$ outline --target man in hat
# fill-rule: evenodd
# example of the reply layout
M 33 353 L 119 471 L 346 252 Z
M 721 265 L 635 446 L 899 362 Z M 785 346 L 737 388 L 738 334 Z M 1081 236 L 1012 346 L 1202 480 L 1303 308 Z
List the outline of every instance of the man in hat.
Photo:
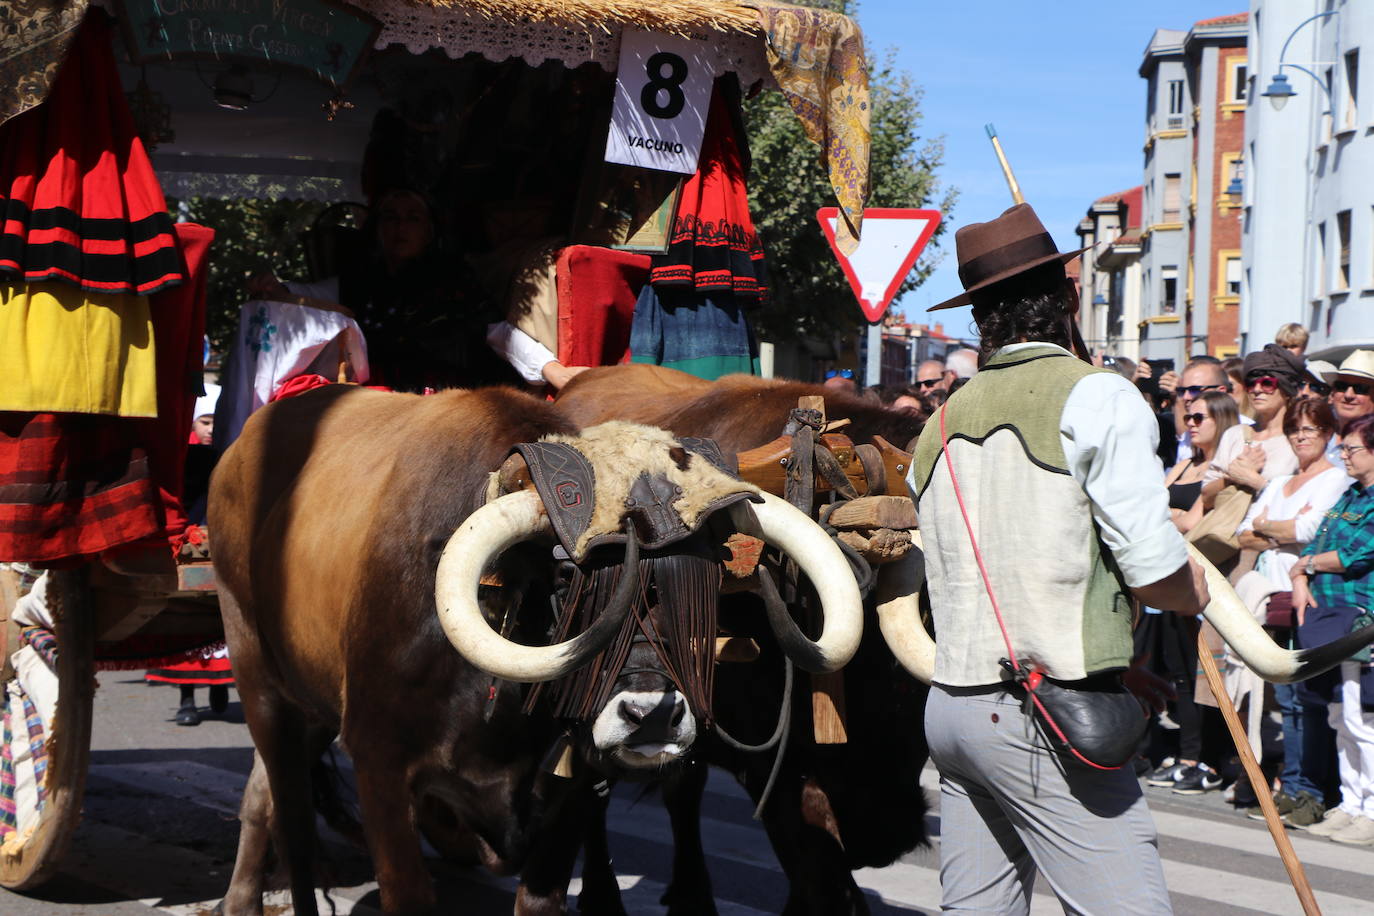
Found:
M 1172 523 L 1157 463 L 1158 423 L 1131 381 L 1076 358 L 1071 348 L 1086 356 L 1074 324 L 1078 296 L 1062 265 L 1080 252 L 1060 253 L 1029 205 L 1021 204 L 989 222 L 963 227 L 955 236 L 964 294 L 933 308 L 970 304 L 982 338 L 983 368 L 926 423 L 907 479 L 920 509 L 930 596 L 938 634 L 935 670 L 925 721 L 931 756 L 941 774 L 943 908 L 992 913 L 1027 913 L 1036 870 L 1044 874 L 1067 911 L 1160 914 L 1170 907 L 1150 816 L 1133 769 L 1097 769 L 1055 749 L 1023 709 L 1023 695 L 1001 663 L 1013 651 L 1019 664 L 1072 687 L 1089 688 L 1125 681 L 1150 707 L 1161 708 L 1168 686 L 1131 666 L 1131 595 L 1152 606 L 1195 616 L 1209 600 L 1201 570 L 1187 558 L 1185 543 Z
M 1354 420 L 1374 412 L 1374 357 L 1374 350 L 1355 350 L 1341 363 L 1330 383 L 1331 391 L 1331 405 L 1338 423 L 1342 429 Z

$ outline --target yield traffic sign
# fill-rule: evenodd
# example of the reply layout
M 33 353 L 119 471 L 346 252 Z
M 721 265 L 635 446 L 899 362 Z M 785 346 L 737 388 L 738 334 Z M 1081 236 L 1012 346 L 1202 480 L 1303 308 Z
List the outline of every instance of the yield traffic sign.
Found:
M 868 321 L 878 322 L 908 273 L 940 223 L 941 215 L 938 210 L 895 208 L 865 208 L 861 236 L 858 248 L 850 255 L 843 254 L 836 243 L 836 226 L 839 216 L 837 207 L 825 207 L 817 211 L 817 218 Z

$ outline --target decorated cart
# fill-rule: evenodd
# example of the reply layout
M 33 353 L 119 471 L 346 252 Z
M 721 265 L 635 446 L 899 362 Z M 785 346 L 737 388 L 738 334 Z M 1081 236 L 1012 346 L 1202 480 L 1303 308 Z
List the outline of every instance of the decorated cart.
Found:
M 747 295 L 761 295 L 742 199 L 740 99 L 760 90 L 781 90 L 817 147 L 840 204 L 842 244 L 854 244 L 867 192 L 868 102 L 862 37 L 844 15 L 758 0 L 275 0 L 12 0 L 0 5 L 0 208 L 0 609 L 4 615 L 3 746 L 0 750 L 0 886 L 33 888 L 54 872 L 79 820 L 87 764 L 96 669 L 146 667 L 206 650 L 223 638 L 206 543 L 185 512 L 187 434 L 201 381 L 208 264 L 216 257 L 211 230 L 175 220 L 166 203 L 202 197 L 368 201 L 389 187 L 423 188 L 455 249 L 486 269 L 510 324 L 571 366 L 620 362 L 626 355 L 634 288 L 657 265 Z M 344 271 L 365 239 L 322 226 L 309 251 L 316 280 Z M 261 360 L 290 325 L 266 308 L 311 307 L 305 299 L 265 304 L 238 343 Z M 683 263 L 650 262 L 677 247 Z M 861 491 L 873 483 L 854 469 Z

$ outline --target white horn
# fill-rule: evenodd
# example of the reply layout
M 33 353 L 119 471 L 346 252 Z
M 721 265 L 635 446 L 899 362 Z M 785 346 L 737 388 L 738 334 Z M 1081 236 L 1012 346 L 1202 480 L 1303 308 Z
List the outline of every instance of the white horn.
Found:
M 1265 680 L 1277 683 L 1292 683 L 1304 680 L 1328 670 L 1374 641 L 1374 627 L 1368 627 L 1321 646 L 1296 650 L 1288 650 L 1278 646 L 1253 617 L 1228 581 L 1205 556 L 1189 543 L 1189 554 L 1204 570 L 1211 599 L 1203 615 L 1248 667 Z
M 556 679 L 579 667 L 604 646 L 610 621 L 606 620 L 566 642 L 544 647 L 523 645 L 504 638 L 488 623 L 478 600 L 478 588 L 483 569 L 494 558 L 513 545 L 550 530 L 551 525 L 536 491 L 522 490 L 501 497 L 479 508 L 460 525 L 446 544 L 436 571 L 435 594 L 438 617 L 449 640 L 467 661 L 494 677 L 521 682 L 536 682 Z
M 815 673 L 834 671 L 844 666 L 856 652 L 862 635 L 863 616 L 862 601 L 853 572 L 843 554 L 823 529 L 810 518 L 784 500 L 764 492 L 762 503 L 738 503 L 730 508 L 732 519 L 741 533 L 753 535 L 780 549 L 796 562 L 816 590 L 822 609 L 822 632 L 818 640 L 810 641 L 790 619 L 769 618 L 785 650 L 798 666 Z M 779 632 L 780 624 L 788 632 Z
M 922 622 L 919 607 L 920 592 L 925 580 L 923 545 L 919 531 L 911 530 L 913 548 L 898 560 L 878 567 L 876 593 L 879 629 L 886 643 L 899 663 L 914 677 L 926 684 L 931 683 L 935 666 L 936 646 Z

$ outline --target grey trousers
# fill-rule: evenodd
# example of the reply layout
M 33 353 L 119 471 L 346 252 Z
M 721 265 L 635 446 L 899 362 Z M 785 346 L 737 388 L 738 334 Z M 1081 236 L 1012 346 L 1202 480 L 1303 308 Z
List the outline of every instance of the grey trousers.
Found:
M 1028 914 L 1036 870 L 1043 874 L 1068 914 L 1165 914 L 1172 912 L 1156 843 L 1156 832 L 1138 781 L 1130 767 L 1105 772 L 1055 755 L 1023 714 L 1019 702 L 1002 692 L 967 692 L 935 685 L 929 693 L 925 723 L 931 757 L 941 776 L 941 878 L 943 911 L 994 914 Z

